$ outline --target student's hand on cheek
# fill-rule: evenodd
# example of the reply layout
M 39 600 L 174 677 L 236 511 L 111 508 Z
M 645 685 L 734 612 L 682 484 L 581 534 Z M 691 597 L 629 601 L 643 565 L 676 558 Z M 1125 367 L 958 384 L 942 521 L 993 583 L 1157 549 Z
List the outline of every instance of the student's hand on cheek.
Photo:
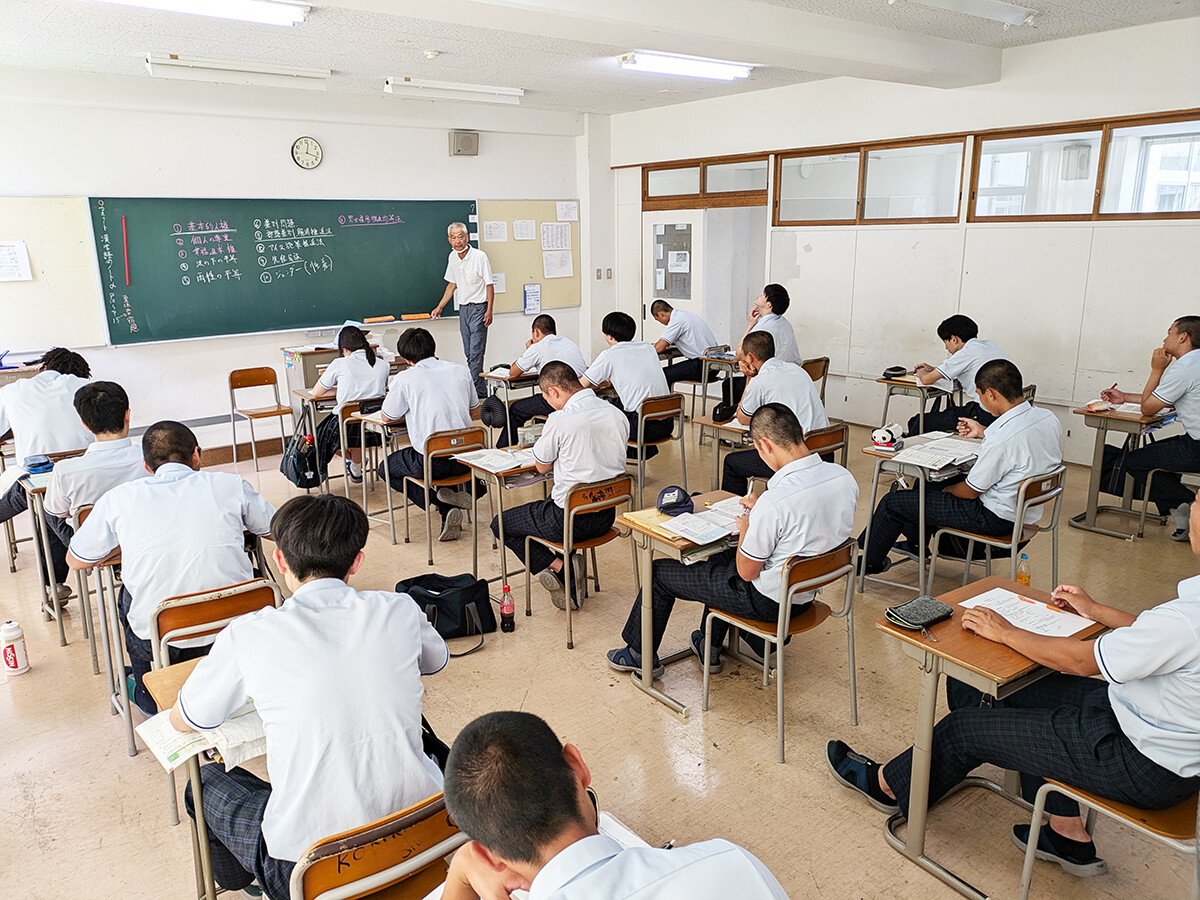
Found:
M 1152 369 L 1160 371 L 1165 369 L 1170 362 L 1171 358 L 1164 348 L 1160 347 L 1154 350 L 1152 354 L 1151 365 Z
M 470 841 L 455 853 L 447 877 L 447 889 L 453 881 L 459 886 L 466 886 L 481 900 L 511 900 L 512 890 L 529 890 L 530 882 L 522 876 L 506 866 L 499 864 L 475 841 Z M 456 891 L 452 894 L 455 898 L 464 896 Z

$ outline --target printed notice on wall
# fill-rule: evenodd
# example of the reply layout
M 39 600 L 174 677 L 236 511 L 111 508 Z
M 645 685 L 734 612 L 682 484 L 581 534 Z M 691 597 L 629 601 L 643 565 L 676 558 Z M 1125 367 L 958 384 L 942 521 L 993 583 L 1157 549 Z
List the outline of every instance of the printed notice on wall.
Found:
M 665 279 L 666 271 L 660 268 L 655 268 L 655 288 L 657 291 L 661 291 L 665 290 Z
M 543 251 L 544 277 L 548 279 L 555 278 L 573 277 L 573 262 L 570 250 Z
M 571 227 L 569 223 L 541 223 L 541 242 L 543 251 L 562 250 L 571 250 Z
M 672 273 L 688 273 L 690 269 L 690 255 L 689 251 L 668 251 L 668 271 Z
M 556 203 L 556 219 L 561 222 L 568 221 L 578 221 L 579 217 L 578 212 L 578 203 L 575 201 L 560 201 Z
M 493 273 L 493 282 L 494 294 L 506 293 L 506 277 L 505 273 Z
M 538 315 L 541 311 L 541 283 L 530 283 L 524 285 L 523 291 L 524 311 L 525 315 Z
M 536 220 L 529 219 L 513 220 L 513 236 L 515 241 L 536 240 Z
M 493 243 L 504 242 L 508 241 L 507 221 L 502 220 L 500 221 L 484 221 L 482 225 L 483 242 Z
M 25 241 L 0 241 L 0 282 L 32 281 L 32 274 L 26 245 Z

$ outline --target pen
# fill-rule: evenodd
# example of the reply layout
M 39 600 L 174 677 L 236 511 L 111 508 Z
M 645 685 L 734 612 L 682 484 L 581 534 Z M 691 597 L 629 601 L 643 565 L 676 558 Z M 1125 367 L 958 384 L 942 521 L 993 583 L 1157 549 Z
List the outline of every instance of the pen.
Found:
M 1059 612 L 1064 612 L 1066 611 L 1050 604 L 1045 604 L 1020 595 L 1017 595 L 1019 599 L 1024 601 L 1033 605 L 1040 605 L 1052 611 Z
M 661 845 L 660 849 L 668 850 L 673 848 L 676 842 L 675 839 L 672 839 L 662 845 Z

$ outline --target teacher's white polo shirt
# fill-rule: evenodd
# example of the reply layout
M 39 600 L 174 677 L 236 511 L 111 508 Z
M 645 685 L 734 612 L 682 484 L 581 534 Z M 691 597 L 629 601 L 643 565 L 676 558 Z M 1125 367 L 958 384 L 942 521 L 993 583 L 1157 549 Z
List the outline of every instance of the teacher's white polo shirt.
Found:
M 748 380 L 740 405 L 741 411 L 750 416 L 766 403 L 781 403 L 795 413 L 805 434 L 811 431 L 828 427 L 830 423 L 815 385 L 810 376 L 799 366 L 772 357 L 765 362 L 754 377 Z
M 610 381 L 626 411 L 636 413 L 645 399 L 670 393 L 662 367 L 661 361 L 652 344 L 640 341 L 617 342 L 598 355 L 584 374 L 590 384 L 595 385 Z
M 461 364 L 429 357 L 398 373 L 393 380 L 382 406 L 382 413 L 393 420 L 404 419 L 411 446 L 423 455 L 428 437 L 435 432 L 471 427 L 470 411 L 481 403 L 467 368 Z
M 538 372 L 546 363 L 553 361 L 561 361 L 572 367 L 577 376 L 582 376 L 588 367 L 579 347 L 568 338 L 556 334 L 544 335 L 539 341 L 526 348 L 515 364 L 524 373 Z
M 149 473 L 145 466 L 141 449 L 127 438 L 95 442 L 89 445 L 82 456 L 61 460 L 54 467 L 44 498 L 45 511 L 52 516 L 65 517 L 74 513 L 78 508 L 94 503 L 110 490 L 118 485 L 148 477 Z
M 20 379 L 0 388 L 0 436 L 12 429 L 15 446 L 15 461 L 18 467 L 27 456 L 82 449 L 92 443 L 95 437 L 83 424 L 73 404 L 75 393 L 89 381 L 78 376 L 45 370 L 29 378 Z
M 484 251 L 469 244 L 466 255 L 461 258 L 455 250 L 450 252 L 444 278 L 447 282 L 455 284 L 454 300 L 455 310 L 465 305 L 486 302 L 486 287 L 494 281 L 489 259 Z
M 626 471 L 626 450 L 629 433 L 628 419 L 613 405 L 597 397 L 592 389 L 586 388 L 572 395 L 561 410 L 553 411 L 547 419 L 542 432 L 532 449 L 534 458 L 544 465 L 554 464 L 552 500 L 564 510 L 568 493 L 577 485 L 601 481 L 616 477 Z
M 977 459 L 966 476 L 966 485 L 980 493 L 983 505 L 1000 518 L 1011 522 L 1015 521 L 1020 483 L 1027 478 L 1048 473 L 1061 464 L 1061 426 L 1056 416 L 1047 409 L 1030 406 L 1027 402 L 1022 402 L 1002 415 L 986 428 Z M 1041 519 L 1041 507 L 1028 510 L 1025 525 Z

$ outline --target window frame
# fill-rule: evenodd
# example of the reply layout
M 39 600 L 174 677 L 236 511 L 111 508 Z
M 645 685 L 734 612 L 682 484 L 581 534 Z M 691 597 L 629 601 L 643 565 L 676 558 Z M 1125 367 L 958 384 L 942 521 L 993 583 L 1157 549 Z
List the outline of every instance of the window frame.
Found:
M 1200 121 L 1200 109 L 1192 109 L 1165 113 L 1105 120 L 1100 161 L 1101 165 L 1106 165 L 1109 147 L 1115 130 L 1150 125 L 1169 124 L 1173 122 Z M 1102 169 L 1098 179 L 1097 190 L 1093 210 L 1093 218 L 1098 221 L 1200 219 L 1200 209 L 1194 210 L 1139 212 L 1116 212 L 1106 213 L 1101 210 L 1103 200 L 1104 178 L 1105 173 Z
M 743 162 L 765 162 L 767 166 L 768 186 L 771 178 L 771 153 L 756 153 L 714 157 L 706 157 L 642 165 L 642 211 L 666 211 L 682 209 L 767 206 L 768 189 L 740 191 L 725 191 L 709 193 L 707 189 L 707 167 Z M 699 193 L 652 196 L 648 193 L 650 172 L 699 167 L 700 186 Z

